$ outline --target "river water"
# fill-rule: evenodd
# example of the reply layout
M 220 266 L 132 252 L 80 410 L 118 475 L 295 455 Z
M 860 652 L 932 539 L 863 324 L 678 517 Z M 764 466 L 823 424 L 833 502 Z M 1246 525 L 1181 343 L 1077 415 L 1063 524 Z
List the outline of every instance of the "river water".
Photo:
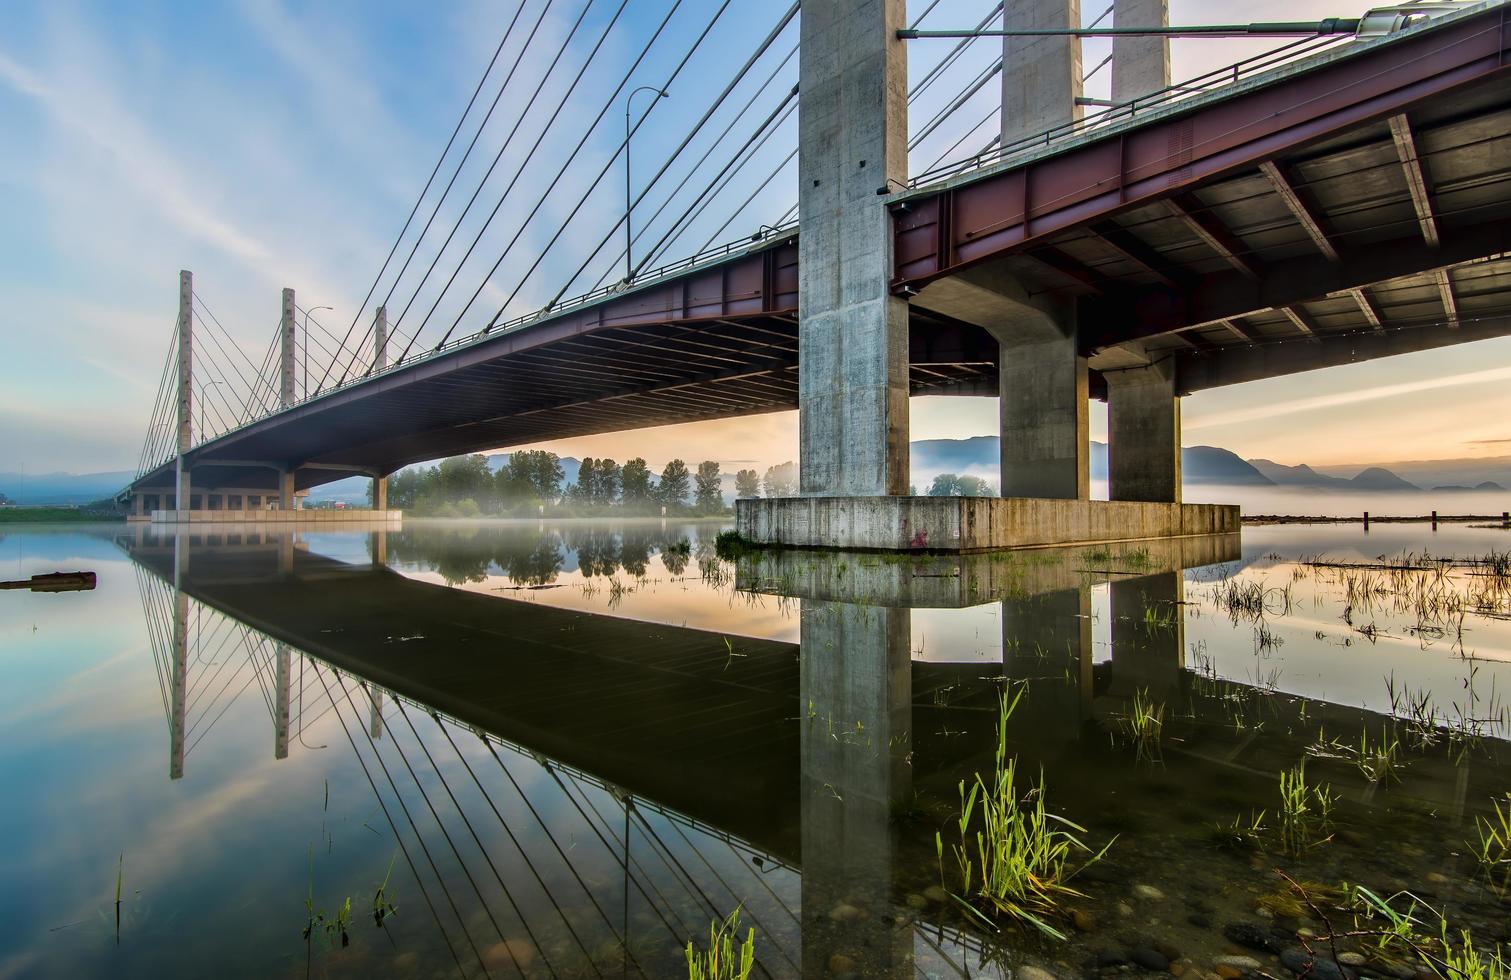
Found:
M 952 558 L 774 552 L 728 561 L 715 555 L 716 522 L 412 523 L 400 531 L 271 534 L 127 527 L 7 528 L 0 538 L 0 579 L 82 569 L 98 573 L 93 592 L 0 594 L 0 788 L 0 977 L 687 976 L 683 947 L 735 909 L 755 937 L 756 976 L 1111 976 L 1290 977 L 1296 935 L 1324 931 L 1327 900 L 1303 908 L 1281 878 L 1410 894 L 1485 945 L 1511 941 L 1511 903 L 1475 853 L 1511 782 L 1511 598 L 1504 560 L 1511 531 L 1458 525 L 1290 525 L 1247 528 L 1240 536 Z M 1104 856 L 1077 875 L 1044 921 L 1065 938 L 966 911 L 956 857 L 961 783 L 992 772 L 1000 734 L 1022 801 L 1079 825 L 1076 837 Z M 1279 777 L 1304 764 L 1310 815 L 1283 820 Z M 1350 975 L 1415 974 L 1346 940 Z

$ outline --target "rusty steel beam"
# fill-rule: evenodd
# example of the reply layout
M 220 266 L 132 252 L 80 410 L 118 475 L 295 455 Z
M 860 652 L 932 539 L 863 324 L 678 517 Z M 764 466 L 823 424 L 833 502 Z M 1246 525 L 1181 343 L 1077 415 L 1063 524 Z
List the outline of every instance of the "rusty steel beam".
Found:
M 1309 338 L 1316 339 L 1319 332 L 1316 324 L 1305 310 L 1296 306 L 1282 307 L 1278 312 L 1282 313 L 1296 328 Z
M 1081 322 L 1095 325 L 1096 333 L 1087 338 L 1093 348 L 1308 302 L 1406 276 L 1416 275 L 1511 251 L 1511 216 L 1488 216 L 1482 224 L 1453 229 L 1436 249 L 1427 245 L 1415 230 L 1405 237 L 1375 242 L 1357 250 L 1341 250 L 1338 263 L 1319 262 L 1313 255 L 1272 262 L 1264 279 L 1258 282 L 1236 272 L 1208 276 L 1182 290 L 1155 287 L 1080 299 Z
M 1460 316 L 1452 278 L 1450 270 L 1442 267 L 1433 271 L 1433 278 L 1437 286 L 1444 311 L 1447 325 L 1451 328 L 1456 329 L 1460 326 Z
M 1226 318 L 1215 321 L 1221 326 L 1225 328 L 1239 340 L 1248 343 L 1257 342 L 1263 338 L 1245 326 L 1236 318 Z
M 1262 266 L 1258 261 L 1248 256 L 1248 247 L 1212 214 L 1205 210 L 1201 202 L 1189 195 L 1177 195 L 1163 202 L 1167 210 L 1232 267 L 1251 279 L 1258 280 L 1262 275 Z
M 1194 188 L 1209 180 L 1253 169 L 1288 152 L 1504 74 L 1511 65 L 1511 31 L 1502 29 L 1504 10 L 1496 8 L 1385 42 L 1372 42 L 1306 70 L 1279 74 L 1271 81 L 1209 99 L 1197 98 L 1164 117 L 1114 124 L 1100 137 L 1066 141 L 1066 145 L 901 195 L 893 200 L 895 290 L 901 295 L 963 268 L 1045 242 L 1049 237 Z
M 1104 281 L 1089 268 L 1078 260 L 1057 248 L 1048 247 L 1035 250 L 1027 254 L 1034 260 L 1075 282 L 1077 286 L 1096 294 L 1101 294 L 1104 290 Z
M 1318 218 L 1302 200 L 1278 164 L 1272 161 L 1266 161 L 1260 165 L 1261 172 L 1268 178 L 1276 192 L 1318 249 L 1331 261 L 1338 261 L 1337 251 L 1324 231 Z
M 1137 235 L 1113 221 L 1109 220 L 1089 225 L 1087 231 L 1127 260 L 1143 269 L 1161 283 L 1167 286 L 1179 286 L 1189 279 L 1189 275 L 1161 255 L 1158 250 L 1141 240 Z
M 1389 124 L 1408 190 L 1425 242 L 1434 247 L 1439 244 L 1439 234 L 1430 196 L 1429 186 L 1417 151 L 1409 120 L 1405 113 L 1392 115 L 1389 119 Z
M 1373 301 L 1362 286 L 1347 290 L 1359 308 L 1372 327 L 1378 330 L 1384 327 L 1383 318 Z

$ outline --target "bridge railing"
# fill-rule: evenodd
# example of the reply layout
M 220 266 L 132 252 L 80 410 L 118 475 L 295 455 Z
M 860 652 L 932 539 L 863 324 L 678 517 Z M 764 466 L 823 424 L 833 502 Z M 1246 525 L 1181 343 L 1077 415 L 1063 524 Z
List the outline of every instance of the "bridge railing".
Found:
M 1356 42 L 1352 35 L 1328 35 L 1302 38 L 1132 100 L 1098 108 L 1075 120 L 988 149 L 978 154 L 932 168 L 911 178 L 908 183 L 910 189 L 920 188 L 990 166 L 1021 153 L 1043 148 L 1105 128 L 1115 123 L 1201 95 L 1225 88 L 1288 64 Z

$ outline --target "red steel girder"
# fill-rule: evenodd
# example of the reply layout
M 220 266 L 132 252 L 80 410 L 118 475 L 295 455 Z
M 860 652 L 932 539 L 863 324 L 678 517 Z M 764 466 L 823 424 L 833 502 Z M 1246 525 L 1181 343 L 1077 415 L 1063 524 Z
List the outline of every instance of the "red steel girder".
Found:
M 1109 217 L 1121 211 L 1186 192 L 1207 180 L 1251 169 L 1286 152 L 1369 122 L 1399 114 L 1424 101 L 1506 72 L 1511 41 L 1506 8 L 1498 8 L 1426 31 L 1369 47 L 1354 54 L 1145 123 L 1131 123 L 1107 135 L 994 172 L 964 177 L 938 190 L 919 192 L 894 204 L 894 290 L 907 293 L 964 267 L 1037 243 L 1052 234 Z

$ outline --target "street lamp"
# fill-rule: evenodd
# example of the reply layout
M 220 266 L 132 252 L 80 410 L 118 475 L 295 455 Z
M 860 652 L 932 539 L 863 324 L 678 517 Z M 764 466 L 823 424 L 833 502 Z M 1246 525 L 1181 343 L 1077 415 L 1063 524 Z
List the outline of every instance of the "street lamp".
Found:
M 625 148 L 625 224 L 626 246 L 626 285 L 631 281 L 633 274 L 633 265 L 631 259 L 632 246 L 631 223 L 631 192 L 630 147 L 631 130 L 630 126 L 631 104 L 635 96 L 643 91 L 655 92 L 658 98 L 669 98 L 669 93 L 655 86 L 645 85 L 633 90 L 626 99 L 625 114 L 625 129 L 626 133 Z
M 228 383 L 223 381 L 209 380 L 201 384 L 200 389 L 199 409 L 200 411 L 200 438 L 202 442 L 206 439 L 205 418 L 205 405 L 208 400 L 207 389 L 212 386 L 223 385 L 228 386 Z M 193 440 L 191 436 L 191 444 Z
M 333 311 L 333 307 L 327 306 L 319 306 L 312 308 L 307 308 L 304 312 L 304 345 L 302 378 L 304 389 L 304 399 L 309 398 L 308 381 L 308 357 L 309 353 L 308 342 L 309 335 L 308 330 L 310 314 L 317 310 L 326 310 Z

